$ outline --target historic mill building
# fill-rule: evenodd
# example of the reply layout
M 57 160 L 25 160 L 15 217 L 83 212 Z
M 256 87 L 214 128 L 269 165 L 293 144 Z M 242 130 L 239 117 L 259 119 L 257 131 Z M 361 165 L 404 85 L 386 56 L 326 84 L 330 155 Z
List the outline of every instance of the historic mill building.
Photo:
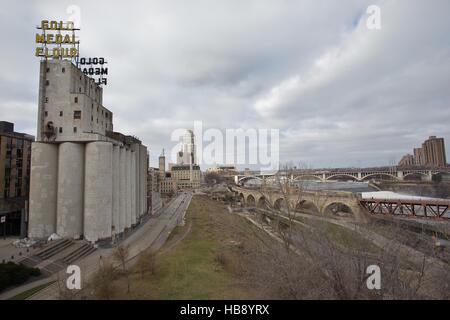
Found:
M 147 149 L 136 137 L 113 132 L 113 113 L 103 106 L 103 89 L 68 60 L 48 59 L 40 61 L 39 99 L 37 140 L 32 145 L 30 188 L 29 229 L 29 238 L 43 238 L 55 233 L 62 237 L 75 238 L 83 238 L 92 242 L 116 237 L 140 222 L 142 216 L 148 213 L 147 198 L 147 181 L 148 159 Z

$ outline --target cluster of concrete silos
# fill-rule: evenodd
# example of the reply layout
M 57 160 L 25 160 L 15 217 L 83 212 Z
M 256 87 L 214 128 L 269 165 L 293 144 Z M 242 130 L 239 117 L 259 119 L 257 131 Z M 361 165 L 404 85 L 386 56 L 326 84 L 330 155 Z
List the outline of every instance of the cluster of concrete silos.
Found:
M 129 146 L 116 145 L 111 142 L 101 141 L 81 143 L 66 142 L 58 144 L 36 142 L 32 144 L 32 152 L 30 184 L 29 238 L 43 238 L 55 233 L 62 237 L 73 238 L 83 237 L 92 242 L 113 237 L 139 222 L 141 216 L 147 213 L 146 189 L 147 185 L 147 151 L 145 146 L 136 143 Z

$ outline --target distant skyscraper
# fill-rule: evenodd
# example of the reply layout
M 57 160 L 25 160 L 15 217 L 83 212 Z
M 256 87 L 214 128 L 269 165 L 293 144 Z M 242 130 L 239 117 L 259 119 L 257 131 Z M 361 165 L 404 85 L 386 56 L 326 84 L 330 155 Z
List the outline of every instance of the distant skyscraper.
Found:
M 417 165 L 424 165 L 426 164 L 426 160 L 423 148 L 414 148 L 414 163 Z
M 443 138 L 438 138 L 435 136 L 430 136 L 428 140 L 423 143 L 421 148 L 414 148 L 414 156 L 408 155 L 404 156 L 399 163 L 400 166 L 405 166 L 414 164 L 417 165 L 424 166 L 443 167 L 447 165 L 445 147 L 445 143 Z
M 163 148 L 162 153 L 159 158 L 159 175 L 161 179 L 165 177 L 165 159 L 164 150 Z
M 410 154 L 405 154 L 407 155 L 403 156 L 398 165 L 401 166 L 411 166 L 415 164 L 414 156 Z
M 187 130 L 187 131 L 183 138 L 182 149 L 182 150 L 178 152 L 177 159 L 177 164 L 192 165 L 193 165 L 197 164 L 196 153 L 195 138 L 194 134 L 192 130 Z
M 445 144 L 443 138 L 438 138 L 435 136 L 430 136 L 428 140 L 423 143 L 422 148 L 424 151 L 426 162 L 426 164 L 434 166 L 441 167 L 445 166 L 447 162 L 446 161 Z

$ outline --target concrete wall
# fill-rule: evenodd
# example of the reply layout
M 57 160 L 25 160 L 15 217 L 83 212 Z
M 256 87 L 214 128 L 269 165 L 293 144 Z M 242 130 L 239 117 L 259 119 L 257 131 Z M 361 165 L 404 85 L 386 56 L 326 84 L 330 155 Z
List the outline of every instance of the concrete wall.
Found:
M 87 143 L 65 142 L 60 144 L 36 143 L 33 147 L 32 167 L 31 172 L 30 221 L 30 237 L 37 238 L 46 237 L 53 233 L 70 238 L 78 238 L 82 236 L 92 242 L 114 236 L 139 223 L 141 216 L 147 212 L 147 152 L 146 147 L 137 144 L 128 149 L 124 146 L 115 145 L 111 142 L 101 141 L 95 141 Z
M 130 160 L 131 168 L 130 174 L 131 186 L 131 200 L 130 198 L 131 206 L 131 225 L 136 225 L 137 217 L 137 209 L 138 203 L 136 200 L 136 177 L 136 153 L 135 151 L 131 151 L 131 162 Z
M 102 106 L 102 88 L 69 61 L 65 60 L 48 60 L 41 62 L 39 90 L 38 127 L 37 141 L 47 141 L 45 137 L 41 134 L 42 127 L 51 120 L 57 129 L 56 136 L 50 141 L 81 141 L 92 140 L 93 132 L 104 137 L 106 130 L 113 130 L 112 118 L 113 118 L 112 112 Z M 75 119 L 74 115 L 74 111 L 81 111 L 81 119 Z M 63 132 L 58 132 L 61 126 Z M 72 128 L 77 127 L 76 133 Z M 48 98 L 48 102 L 44 101 Z
M 113 235 L 120 232 L 119 214 L 120 214 L 120 146 L 113 146 L 113 158 L 112 162 L 113 168 L 113 194 L 112 225 Z
M 120 178 L 119 187 L 120 193 L 119 204 L 120 208 L 119 215 L 119 232 L 121 233 L 124 231 L 126 223 L 126 187 L 127 189 L 126 180 L 126 150 L 124 147 L 120 147 Z
M 148 168 L 148 158 L 147 160 L 148 155 L 146 146 L 140 145 L 140 169 L 139 173 L 140 179 L 140 215 L 144 215 L 144 214 L 148 213 L 147 202 L 147 190 Z
M 112 144 L 107 142 L 92 142 L 86 144 L 85 161 L 85 190 L 84 213 L 84 235 L 86 239 L 92 242 L 102 239 L 111 237 L 112 215 L 112 195 L 113 191 L 112 182 Z
M 57 207 L 57 228 L 56 233 L 63 237 L 79 238 L 83 233 L 83 216 L 84 174 L 84 144 L 66 142 L 59 145 L 58 170 Z
M 136 206 L 135 211 L 136 209 L 135 215 L 136 213 L 136 219 L 138 222 L 141 215 L 140 206 L 141 187 L 140 182 L 140 149 L 138 144 L 134 144 L 131 149 L 134 150 L 135 156 L 135 168 L 134 173 L 136 182 L 135 189 L 135 195 L 134 199 Z
M 56 210 L 57 188 L 58 154 L 58 145 L 33 142 L 32 147 L 30 182 L 30 199 L 29 222 L 29 237 L 36 238 L 40 238 L 47 237 L 56 231 Z
M 126 149 L 126 161 L 125 165 L 126 175 L 125 179 L 126 181 L 126 216 L 125 227 L 126 229 L 131 227 L 131 151 L 130 149 Z

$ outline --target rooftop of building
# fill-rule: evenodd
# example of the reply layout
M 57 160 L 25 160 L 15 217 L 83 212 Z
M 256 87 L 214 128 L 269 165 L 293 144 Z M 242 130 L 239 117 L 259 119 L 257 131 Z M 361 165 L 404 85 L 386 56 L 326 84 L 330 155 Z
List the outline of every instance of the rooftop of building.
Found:
M 12 138 L 16 138 L 28 140 L 33 141 L 35 140 L 35 137 L 31 135 L 25 133 L 15 132 L 14 129 L 14 123 L 13 123 L 6 121 L 0 121 L 0 135 L 5 136 L 7 136 Z
M 180 164 L 175 164 L 177 165 L 173 165 L 171 169 L 173 171 L 190 170 L 191 166 L 190 165 Z M 192 169 L 195 170 L 200 170 L 200 166 L 196 165 L 192 165 Z
M 118 141 L 128 145 L 135 144 L 140 144 L 142 143 L 141 140 L 134 136 L 130 135 L 125 135 L 119 132 L 110 131 L 106 131 L 106 136 L 110 138 Z

